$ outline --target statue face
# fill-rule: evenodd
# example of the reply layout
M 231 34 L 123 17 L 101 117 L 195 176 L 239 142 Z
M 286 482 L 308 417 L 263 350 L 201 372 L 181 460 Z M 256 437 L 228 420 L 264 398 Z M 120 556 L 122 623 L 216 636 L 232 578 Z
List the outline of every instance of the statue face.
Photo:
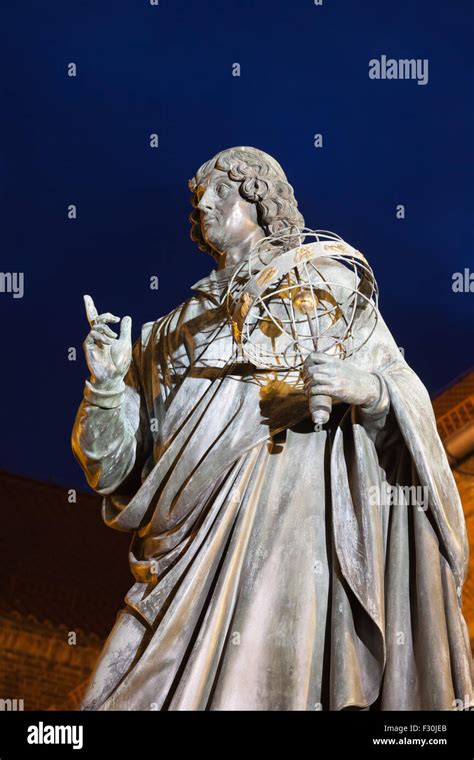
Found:
M 239 193 L 239 183 L 231 180 L 225 171 L 214 169 L 205 183 L 197 188 L 198 208 L 200 212 L 200 224 L 203 237 L 210 247 L 223 256 L 229 249 L 237 247 L 252 234 L 261 229 L 257 221 L 257 209 L 255 204 L 245 200 Z

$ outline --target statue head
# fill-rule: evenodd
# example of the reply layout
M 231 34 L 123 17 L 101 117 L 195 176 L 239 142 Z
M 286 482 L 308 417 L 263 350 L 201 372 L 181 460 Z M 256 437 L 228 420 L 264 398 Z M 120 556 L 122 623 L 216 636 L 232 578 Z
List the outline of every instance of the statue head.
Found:
M 193 194 L 191 200 L 194 209 L 190 216 L 191 228 L 191 237 L 198 245 L 200 249 L 209 253 L 218 261 L 231 247 L 238 246 L 242 240 L 259 238 L 294 227 L 304 227 L 304 220 L 298 209 L 293 190 L 278 162 L 268 154 L 255 148 L 243 146 L 224 150 L 202 165 L 188 184 Z

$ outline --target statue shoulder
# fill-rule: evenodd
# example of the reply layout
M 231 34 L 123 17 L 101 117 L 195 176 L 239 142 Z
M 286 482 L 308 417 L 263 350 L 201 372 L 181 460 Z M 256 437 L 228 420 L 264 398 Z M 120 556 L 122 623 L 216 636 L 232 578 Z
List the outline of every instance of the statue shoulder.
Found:
M 155 320 L 144 323 L 141 328 L 140 342 L 142 349 L 145 349 L 151 341 L 155 343 L 160 339 L 164 329 L 167 331 L 175 329 L 176 325 L 183 320 L 184 316 L 196 316 L 198 311 L 203 308 L 201 304 L 202 300 L 196 293 L 182 303 L 172 309 L 166 314 Z

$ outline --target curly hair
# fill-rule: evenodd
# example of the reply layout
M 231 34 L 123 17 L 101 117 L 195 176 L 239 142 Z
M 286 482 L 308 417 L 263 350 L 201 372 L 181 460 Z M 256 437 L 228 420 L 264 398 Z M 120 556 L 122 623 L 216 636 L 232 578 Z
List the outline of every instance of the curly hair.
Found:
M 189 217 L 191 224 L 190 236 L 197 244 L 200 250 L 205 251 L 216 259 L 217 255 L 203 238 L 200 225 L 200 212 L 197 207 L 197 188 L 210 174 L 215 169 L 226 171 L 229 179 L 240 183 L 239 192 L 247 201 L 257 204 L 257 221 L 267 236 L 295 227 L 300 228 L 304 227 L 304 219 L 299 211 L 292 187 L 288 182 L 285 174 L 279 163 L 267 153 L 252 147 L 242 146 L 223 150 L 201 166 L 188 184 L 192 193 L 191 202 L 194 210 Z

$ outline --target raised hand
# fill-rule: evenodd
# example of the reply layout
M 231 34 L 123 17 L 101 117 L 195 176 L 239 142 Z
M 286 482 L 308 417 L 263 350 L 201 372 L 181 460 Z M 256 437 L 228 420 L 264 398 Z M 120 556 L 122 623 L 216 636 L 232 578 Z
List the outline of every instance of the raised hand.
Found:
M 97 386 L 103 389 L 114 387 L 126 374 L 129 368 L 132 356 L 131 325 L 132 321 L 130 315 L 120 318 L 108 312 L 99 315 L 93 301 L 92 297 L 84 294 L 84 302 L 87 316 L 91 329 L 83 344 L 87 362 L 91 375 L 91 381 Z M 108 323 L 117 323 L 120 322 L 120 332 L 119 336 L 109 327 Z

